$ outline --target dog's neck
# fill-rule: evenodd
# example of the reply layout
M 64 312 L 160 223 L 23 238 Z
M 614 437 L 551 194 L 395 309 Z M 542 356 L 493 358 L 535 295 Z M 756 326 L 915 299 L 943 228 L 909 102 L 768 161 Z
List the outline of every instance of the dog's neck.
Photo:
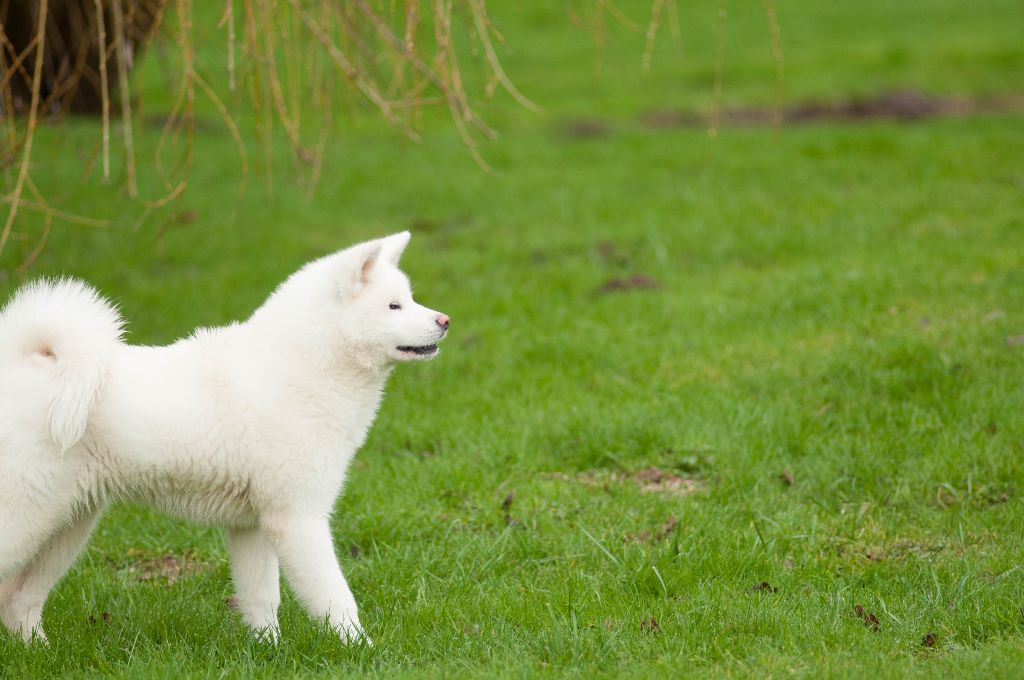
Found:
M 394 366 L 387 358 L 351 346 L 342 338 L 298 314 L 290 315 L 289 323 L 271 323 L 269 318 L 258 314 L 240 326 L 251 344 L 263 348 L 260 353 L 272 369 L 297 370 L 315 378 L 316 383 L 377 392 L 382 390 Z
M 263 343 L 270 357 L 281 352 L 300 359 L 301 364 L 325 383 L 341 383 L 348 389 L 361 388 L 379 392 L 383 387 L 394 365 L 393 360 L 378 349 L 359 347 L 323 318 L 324 312 L 332 307 L 324 302 L 336 300 L 339 294 L 337 267 L 342 254 L 334 254 L 308 264 L 286 280 L 243 325 L 254 330 L 253 341 Z

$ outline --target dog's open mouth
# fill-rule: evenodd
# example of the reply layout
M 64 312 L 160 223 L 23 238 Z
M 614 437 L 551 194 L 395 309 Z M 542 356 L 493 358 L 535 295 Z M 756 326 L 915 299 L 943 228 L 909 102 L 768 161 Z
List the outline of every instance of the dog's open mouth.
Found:
M 416 346 L 398 346 L 396 349 L 401 352 L 415 354 L 415 355 L 426 356 L 431 355 L 437 352 L 438 348 L 437 344 L 430 344 L 432 345 Z

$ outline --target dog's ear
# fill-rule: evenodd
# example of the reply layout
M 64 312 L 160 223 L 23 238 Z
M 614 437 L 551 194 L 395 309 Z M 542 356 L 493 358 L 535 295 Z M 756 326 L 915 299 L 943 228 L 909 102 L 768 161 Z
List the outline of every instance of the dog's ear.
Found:
M 381 239 L 383 243 L 383 250 L 382 252 L 384 260 L 393 265 L 397 266 L 404 250 L 410 241 L 411 235 L 410 231 L 404 231 Z
M 384 246 L 384 239 L 379 239 L 354 246 L 344 259 L 345 269 L 341 283 L 342 288 L 354 297 L 359 293 L 363 286 L 369 283 L 371 272 L 379 260 Z

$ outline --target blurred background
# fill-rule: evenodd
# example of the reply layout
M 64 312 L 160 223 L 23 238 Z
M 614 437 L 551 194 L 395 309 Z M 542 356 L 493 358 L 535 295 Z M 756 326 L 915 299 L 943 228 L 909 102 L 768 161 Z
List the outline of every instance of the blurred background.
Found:
M 402 260 L 422 303 L 452 315 L 452 331 L 438 360 L 398 370 L 339 507 L 334 535 L 375 648 L 342 652 L 307 630 L 298 604 L 286 599 L 283 619 L 295 642 L 272 657 L 254 650 L 222 601 L 231 594 L 220 534 L 131 507 L 114 508 L 47 611 L 80 618 L 84 606 L 101 624 L 67 630 L 63 671 L 152 669 L 206 676 L 225 659 L 264 673 L 314 673 L 337 661 L 370 673 L 531 673 L 561 666 L 618 674 L 776 674 L 903 677 L 934 672 L 1012 677 L 1024 662 L 1022 507 L 1024 410 L 1024 4 L 1018 0 L 804 0 L 328 1 L 102 2 L 0 0 L 5 33 L 1 295 L 33 276 L 74 274 L 119 302 L 134 343 L 168 343 L 197 327 L 246 318 L 281 280 L 305 262 L 361 240 L 409 228 L 414 237 Z M 46 45 L 69 45 L 71 12 L 105 40 L 39 57 L 39 12 L 45 6 L 55 26 L 45 29 Z M 0 641 L 0 655 L 24 676 L 54 672 L 45 653 L 15 651 Z M 184 564 L 178 584 L 135 576 L 169 560 Z
M 40 270 L 75 266 L 71 253 L 100 255 L 115 242 L 137 257 L 170 263 L 180 243 L 226 256 L 245 243 L 311 238 L 324 222 L 363 234 L 415 224 L 447 178 L 459 175 L 483 192 L 498 192 L 552 170 L 557 149 L 586 149 L 599 164 L 628 165 L 612 158 L 636 136 L 685 146 L 703 174 L 723 155 L 713 141 L 721 131 L 741 136 L 766 133 L 764 154 L 778 153 L 781 126 L 866 124 L 1021 111 L 1021 6 L 1012 0 L 988 0 L 970 7 L 944 0 L 846 5 L 806 1 L 590 0 L 500 3 L 357 2 L 349 5 L 271 1 L 198 4 L 157 0 L 111 3 L 78 0 L 3 3 L 4 53 L 5 189 L 0 276 L 22 278 L 40 256 Z M 693 186 L 694 168 L 682 157 L 630 172 L 633 182 L 675 169 L 680 185 Z M 530 201 L 559 203 L 568 183 L 555 181 Z M 369 194 L 393 192 L 395 200 L 375 208 L 366 205 Z M 261 229 L 270 209 L 291 212 L 291 220 L 275 214 L 276 228 Z

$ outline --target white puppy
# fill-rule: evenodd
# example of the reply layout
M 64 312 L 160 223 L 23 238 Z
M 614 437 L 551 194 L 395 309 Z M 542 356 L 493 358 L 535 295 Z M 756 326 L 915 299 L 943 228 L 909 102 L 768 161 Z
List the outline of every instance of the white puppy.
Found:
M 225 527 L 238 608 L 249 626 L 276 639 L 280 565 L 292 589 L 314 618 L 327 621 L 345 641 L 364 638 L 355 599 L 338 565 L 328 522 L 353 455 L 365 440 L 390 370 L 398 362 L 433 357 L 448 328 L 448 317 L 413 302 L 408 279 L 396 266 L 411 234 L 403 233 L 364 243 L 312 262 L 293 275 L 245 322 L 199 331 L 167 347 L 130 346 L 122 341 L 122 322 L 116 309 L 87 285 L 73 280 L 35 282 L 21 289 L 0 313 L 0 621 L 24 638 L 43 637 L 41 614 L 47 595 L 79 553 L 104 507 L 115 498 L 142 501 L 168 512 Z

